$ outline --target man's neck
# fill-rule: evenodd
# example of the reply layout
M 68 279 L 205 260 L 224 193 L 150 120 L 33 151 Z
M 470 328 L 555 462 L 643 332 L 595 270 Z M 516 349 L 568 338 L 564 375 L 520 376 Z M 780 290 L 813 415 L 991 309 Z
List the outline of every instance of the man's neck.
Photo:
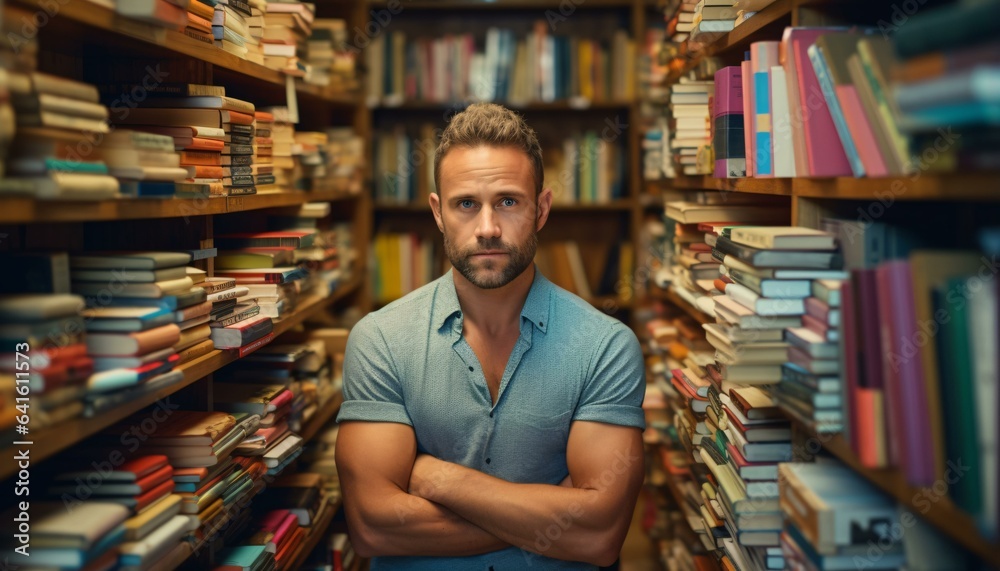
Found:
M 534 279 L 535 273 L 534 264 L 530 264 L 527 269 L 505 286 L 493 289 L 483 289 L 474 285 L 458 272 L 452 268 L 454 282 L 459 302 L 466 320 L 471 320 L 474 324 L 488 333 L 497 334 L 505 331 L 511 326 L 519 328 L 520 315 Z

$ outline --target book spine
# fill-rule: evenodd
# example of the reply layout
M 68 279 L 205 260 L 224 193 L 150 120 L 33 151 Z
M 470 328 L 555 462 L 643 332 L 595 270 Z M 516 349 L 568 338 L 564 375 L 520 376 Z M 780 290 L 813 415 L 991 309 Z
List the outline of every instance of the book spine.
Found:
M 819 85 L 827 104 L 834 125 L 843 149 L 850 164 L 854 177 L 863 177 L 865 173 L 864 167 L 853 140 L 841 107 L 830 71 L 823 52 L 818 45 L 814 44 L 807 49 L 807 52 Z
M 751 177 L 755 176 L 754 156 L 756 152 L 754 134 L 756 126 L 753 102 L 754 94 L 752 88 L 752 63 L 749 59 L 741 62 L 741 78 L 743 98 L 744 128 L 744 145 L 746 161 L 746 176 Z
M 815 70 L 807 52 L 810 42 L 804 38 L 792 40 L 798 86 L 798 105 L 801 111 L 803 136 L 808 167 L 808 171 L 804 171 L 799 175 L 819 177 L 846 176 L 851 174 L 852 170 L 845 151 L 836 134 L 836 128 Z
M 239 357 L 242 358 L 252 353 L 271 342 L 274 337 L 274 333 L 268 333 L 257 340 L 240 347 L 237 351 Z
M 771 66 L 777 62 L 777 42 L 770 41 L 766 42 L 756 42 L 751 45 L 751 58 L 753 73 L 754 108 L 755 118 L 754 125 L 755 155 L 755 176 L 759 178 L 773 177 L 772 107 L 771 103 L 770 76 Z
M 234 324 L 256 316 L 260 313 L 260 306 L 255 306 L 237 314 L 226 318 L 220 321 L 211 323 L 211 327 L 216 328 L 227 327 Z

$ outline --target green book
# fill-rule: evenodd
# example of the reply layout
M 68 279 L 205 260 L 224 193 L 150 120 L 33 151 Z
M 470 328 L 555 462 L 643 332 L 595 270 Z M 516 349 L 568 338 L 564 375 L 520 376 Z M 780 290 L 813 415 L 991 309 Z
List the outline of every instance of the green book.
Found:
M 966 292 L 966 278 L 953 278 L 948 280 L 945 289 L 935 289 L 935 313 L 943 308 L 951 318 L 942 324 L 938 339 L 938 353 L 940 357 L 941 401 L 943 407 L 947 458 L 950 465 L 969 469 L 952 477 L 956 482 L 949 482 L 949 495 L 960 508 L 973 515 L 981 513 L 983 503 L 980 464 L 977 442 L 977 424 L 972 369 L 971 341 L 969 337 L 968 320 L 969 304 L 966 296 L 952 292 Z

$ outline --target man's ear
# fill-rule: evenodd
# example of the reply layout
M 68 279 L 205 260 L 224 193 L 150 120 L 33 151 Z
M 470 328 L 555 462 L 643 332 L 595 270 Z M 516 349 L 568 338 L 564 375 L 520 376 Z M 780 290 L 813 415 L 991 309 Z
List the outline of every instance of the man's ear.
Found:
M 441 209 L 441 201 L 438 193 L 430 193 L 428 199 L 431 210 L 438 228 L 443 234 L 443 223 Z
M 550 212 L 553 198 L 553 194 L 551 188 L 544 188 L 539 196 L 537 200 L 536 217 L 536 232 L 541 230 L 546 223 Z

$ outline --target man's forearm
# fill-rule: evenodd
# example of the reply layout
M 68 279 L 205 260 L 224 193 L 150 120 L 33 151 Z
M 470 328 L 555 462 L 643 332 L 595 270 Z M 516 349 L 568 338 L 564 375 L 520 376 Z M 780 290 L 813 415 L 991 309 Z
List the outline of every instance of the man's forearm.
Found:
M 400 491 L 379 499 L 378 506 L 371 506 L 357 512 L 351 522 L 361 524 L 352 526 L 354 541 L 362 544 L 362 556 L 465 556 L 481 554 L 503 549 L 510 546 L 442 505 L 433 503 L 420 497 Z M 356 510 L 348 500 L 347 507 L 349 513 Z
M 505 542 L 528 551 L 559 559 L 579 561 L 602 562 L 608 557 L 603 551 L 613 510 L 602 497 L 599 490 L 539 484 L 514 484 L 456 464 L 444 463 L 438 470 L 439 478 L 421 486 L 417 493 L 446 508 Z

